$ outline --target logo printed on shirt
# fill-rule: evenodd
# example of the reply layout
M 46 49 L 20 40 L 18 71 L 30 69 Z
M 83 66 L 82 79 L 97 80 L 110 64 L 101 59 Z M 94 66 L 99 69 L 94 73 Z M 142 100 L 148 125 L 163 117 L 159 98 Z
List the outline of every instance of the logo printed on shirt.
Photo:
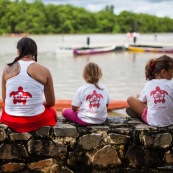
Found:
M 165 95 L 169 95 L 168 94 L 165 90 L 161 90 L 159 86 L 157 86 L 156 89 L 150 92 L 150 96 L 153 96 L 154 100 L 155 105 L 156 104 L 160 102 L 165 103 Z
M 93 107 L 97 107 L 97 109 L 100 105 L 100 98 L 104 98 L 103 97 L 102 95 L 97 93 L 95 89 L 92 94 L 87 96 L 86 99 L 87 100 L 89 100 L 90 104 L 89 105 L 90 109 Z
M 13 101 L 14 104 L 19 103 L 23 103 L 23 105 L 25 105 L 27 101 L 28 96 L 29 97 L 32 98 L 32 95 L 28 92 L 23 91 L 23 87 L 19 86 L 21 87 L 18 87 L 18 91 L 12 91 L 9 96 L 14 98 Z

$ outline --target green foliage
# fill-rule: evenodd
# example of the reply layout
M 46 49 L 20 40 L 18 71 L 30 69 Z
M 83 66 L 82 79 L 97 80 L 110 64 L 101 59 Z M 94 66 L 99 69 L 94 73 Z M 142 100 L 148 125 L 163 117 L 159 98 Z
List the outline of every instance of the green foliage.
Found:
M 114 31 L 114 27 L 116 24 L 116 17 L 111 11 L 107 10 L 103 10 L 101 11 L 96 14 L 96 18 L 98 22 L 97 23 L 97 32 L 102 33 L 112 33 Z
M 75 7 L 71 5 L 57 5 L 49 4 L 47 5 L 43 4 L 41 0 L 36 0 L 32 3 L 30 3 L 25 0 L 12 0 L 14 1 L 6 0 L 0 0 L 0 34 L 17 33 L 43 34 L 73 33 L 125 33 L 134 31 L 142 33 L 169 32 L 173 32 L 173 19 L 167 17 L 161 18 L 154 16 L 146 14 L 138 14 L 127 11 L 123 11 L 118 15 L 114 14 L 114 5 L 108 5 L 102 10 L 96 13 L 91 12 L 86 10 L 82 8 Z

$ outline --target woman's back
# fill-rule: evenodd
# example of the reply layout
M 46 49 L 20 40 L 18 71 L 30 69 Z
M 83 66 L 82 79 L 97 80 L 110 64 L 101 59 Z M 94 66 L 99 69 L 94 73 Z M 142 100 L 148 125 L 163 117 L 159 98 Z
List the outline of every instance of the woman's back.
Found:
M 20 68 L 20 70 L 18 74 L 6 80 L 6 92 L 5 107 L 5 111 L 9 114 L 11 114 L 17 116 L 33 116 L 42 113 L 44 110 L 44 106 L 42 105 L 44 100 L 43 99 L 44 85 L 39 82 L 30 76 L 28 72 L 28 68 L 34 64 L 35 64 L 34 61 L 24 61 L 20 60 L 19 62 L 18 60 L 18 68 Z
M 27 72 L 29 76 L 43 85 L 44 85 L 45 98 L 46 98 L 47 105 L 53 106 L 55 102 L 55 100 L 54 91 L 52 87 L 53 85 L 52 77 L 50 71 L 45 67 L 34 61 L 35 62 L 28 66 L 27 71 Z M 17 62 L 10 66 L 7 65 L 4 70 L 3 75 L 3 80 L 6 81 L 16 76 L 20 73 L 21 68 L 18 62 Z M 31 62 L 31 60 L 27 61 L 29 60 L 26 58 L 22 58 L 22 61 L 25 62 Z M 6 96 L 2 96 L 3 98 Z M 6 101 L 4 100 L 3 100 L 4 102 Z M 3 93 L 5 93 L 4 91 Z
M 12 62 L 7 64 L 7 65 L 4 69 L 2 76 L 2 98 L 5 105 L 2 111 L 2 115 L 0 119 L 1 122 L 7 125 L 16 131 L 21 132 L 29 132 L 37 129 L 43 126 L 55 126 L 57 119 L 56 114 L 56 110 L 52 107 L 55 103 L 55 99 L 53 83 L 52 77 L 50 71 L 45 67 L 37 63 L 37 46 L 36 42 L 32 39 L 27 37 L 23 37 L 18 41 L 17 46 L 17 56 Z

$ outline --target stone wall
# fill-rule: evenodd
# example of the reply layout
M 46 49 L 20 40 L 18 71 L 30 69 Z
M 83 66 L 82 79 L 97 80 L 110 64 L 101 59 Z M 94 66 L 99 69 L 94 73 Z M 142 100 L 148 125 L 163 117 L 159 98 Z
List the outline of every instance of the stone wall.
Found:
M 0 172 L 7 173 L 11 172 L 26 173 L 141 173 L 173 173 L 173 152 L 172 148 L 173 144 L 172 142 L 173 126 L 162 128 L 157 128 L 145 125 L 140 120 L 123 117 L 109 117 L 108 121 L 103 125 L 97 125 L 85 127 L 68 122 L 61 117 L 59 121 L 55 127 L 43 127 L 36 131 L 31 133 L 17 133 L 6 126 L 0 123 Z

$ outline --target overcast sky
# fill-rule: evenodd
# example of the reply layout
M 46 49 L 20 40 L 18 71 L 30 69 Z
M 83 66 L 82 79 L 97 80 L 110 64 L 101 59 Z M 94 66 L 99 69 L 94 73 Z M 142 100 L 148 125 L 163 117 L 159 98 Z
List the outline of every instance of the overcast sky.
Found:
M 82 7 L 93 12 L 96 12 L 102 10 L 107 5 L 114 5 L 114 11 L 117 15 L 118 14 L 122 11 L 125 10 L 137 13 L 145 13 L 158 16 L 159 17 L 165 17 L 165 16 L 173 18 L 173 0 L 41 0 L 46 4 L 50 3 L 55 4 L 71 4 L 75 6 Z M 33 2 L 33 0 L 26 0 L 28 1 Z

